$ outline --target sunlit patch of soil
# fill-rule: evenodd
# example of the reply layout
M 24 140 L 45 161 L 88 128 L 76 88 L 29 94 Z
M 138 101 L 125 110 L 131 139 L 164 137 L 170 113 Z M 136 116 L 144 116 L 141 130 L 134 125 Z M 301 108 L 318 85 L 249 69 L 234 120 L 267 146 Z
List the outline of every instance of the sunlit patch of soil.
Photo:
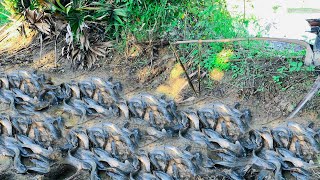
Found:
M 212 80 L 221 81 L 222 80 L 224 76 L 224 72 L 221 70 L 217 68 L 214 68 L 210 73 L 210 77 Z
M 45 69 L 50 69 L 55 67 L 56 66 L 55 63 L 55 54 L 53 50 L 52 51 L 45 53 L 47 54 L 42 55 L 41 59 L 38 59 L 34 61 L 33 68 L 47 70 Z
M 128 57 L 130 58 L 134 58 L 139 57 L 142 53 L 142 47 L 138 45 L 134 45 L 128 50 L 127 54 L 128 52 Z
M 145 67 L 138 72 L 138 77 L 140 81 L 144 81 L 151 73 L 152 75 L 152 69 L 149 68 L 149 67 Z
M 182 90 L 186 87 L 188 83 L 186 78 L 180 77 L 184 74 L 183 69 L 180 65 L 181 64 L 176 64 L 172 70 L 171 71 L 168 81 L 161 85 L 156 89 L 157 92 L 165 94 L 170 97 L 176 99 L 178 99 L 180 94 L 181 94 Z

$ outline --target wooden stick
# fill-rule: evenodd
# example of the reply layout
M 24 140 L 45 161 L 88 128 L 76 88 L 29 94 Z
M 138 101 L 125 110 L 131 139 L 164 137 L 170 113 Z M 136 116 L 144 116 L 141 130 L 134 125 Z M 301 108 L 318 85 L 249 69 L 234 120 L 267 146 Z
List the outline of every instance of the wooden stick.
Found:
M 54 51 L 55 55 L 53 56 L 55 56 L 54 63 L 55 68 L 57 68 L 57 44 L 58 38 L 60 34 L 61 33 L 57 31 L 57 26 L 55 21 L 54 24 L 55 32 L 54 36 L 55 40 L 54 38 Z
M 181 66 L 182 67 L 185 74 L 187 78 L 189 86 L 190 86 L 195 94 L 196 96 L 197 94 L 197 93 L 194 87 L 188 74 L 183 64 L 175 50 L 173 46 L 170 44 L 170 46 L 172 50 L 173 51 L 176 58 L 179 62 Z
M 304 61 L 306 65 L 312 65 L 313 59 L 313 52 L 310 46 L 311 45 L 306 42 L 301 40 L 294 39 L 280 38 L 279 38 L 259 37 L 255 37 L 251 38 L 242 38 L 224 39 L 205 40 L 193 40 L 181 41 L 177 41 L 170 44 L 180 44 L 199 43 L 207 43 L 222 42 L 224 43 L 229 42 L 244 41 L 249 40 L 268 41 L 272 41 L 285 42 L 290 43 L 297 44 L 306 48 L 306 52 L 305 59 Z
M 260 37 L 260 38 L 255 37 L 253 38 L 243 38 L 225 39 L 205 40 L 197 40 L 177 41 L 175 42 L 170 44 L 170 46 L 179 44 L 200 43 L 198 44 L 204 43 L 225 42 L 232 42 L 250 40 L 255 40 L 272 41 L 285 42 L 290 43 L 297 44 L 306 48 L 306 53 L 304 61 L 306 65 L 311 65 L 316 62 L 314 62 L 314 54 L 310 46 L 307 42 L 295 39 L 279 38 Z M 295 109 L 286 119 L 290 119 L 294 117 L 304 106 L 309 100 L 313 98 L 320 88 L 320 76 L 318 76 L 311 89 L 308 93 L 299 103 Z M 184 70 L 185 71 L 184 67 L 181 62 L 179 58 L 177 58 L 182 66 Z M 189 83 L 191 87 L 193 87 L 192 83 Z M 193 89 L 195 92 L 194 88 Z
M 318 91 L 320 88 L 320 74 L 314 83 L 312 87 L 305 97 L 301 100 L 293 112 L 291 113 L 290 114 L 287 118 L 288 119 L 292 119 L 304 106 L 308 101 L 314 97 L 314 96 Z
M 40 33 L 39 32 L 40 36 L 40 60 L 42 59 L 42 55 L 43 41 L 42 34 Z
M 201 69 L 200 64 L 202 60 L 202 51 L 201 53 L 202 47 L 201 49 L 202 45 L 203 44 L 199 43 L 199 48 L 198 46 L 199 50 L 199 57 L 200 55 L 198 66 L 198 92 L 200 97 L 201 93 Z

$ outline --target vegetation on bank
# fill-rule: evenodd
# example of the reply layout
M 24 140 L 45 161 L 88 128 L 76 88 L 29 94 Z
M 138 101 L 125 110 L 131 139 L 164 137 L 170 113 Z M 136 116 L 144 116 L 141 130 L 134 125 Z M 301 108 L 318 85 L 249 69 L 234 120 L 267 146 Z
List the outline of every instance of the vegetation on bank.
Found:
M 121 52 L 131 44 L 138 43 L 164 41 L 173 42 L 178 40 L 201 39 L 217 39 L 243 37 L 249 37 L 248 28 L 249 24 L 257 26 L 256 20 L 252 17 L 248 17 L 243 14 L 231 16 L 227 8 L 226 0 L 193 0 L 187 1 L 179 0 L 57 0 L 2 0 L 0 9 L 1 15 L 1 24 L 6 23 L 11 16 L 21 20 L 21 17 L 44 36 L 56 37 L 62 34 L 66 34 L 67 45 L 65 55 L 72 61 L 75 68 L 92 68 L 97 60 L 107 54 L 110 47 Z M 247 74 L 249 61 L 255 60 L 255 66 L 249 70 L 254 72 L 254 78 L 263 78 L 264 69 L 263 62 L 277 58 L 287 60 L 281 67 L 276 67 L 271 77 L 274 82 L 282 87 L 284 79 L 292 73 L 303 71 L 313 71 L 314 67 L 304 68 L 301 60 L 305 52 L 294 47 L 284 48 L 280 51 L 274 48 L 270 42 L 246 41 L 245 42 L 227 43 L 193 44 L 185 44 L 177 46 L 180 57 L 184 63 L 189 62 L 191 70 L 195 71 L 200 66 L 203 71 L 232 71 L 234 78 Z M 258 35 L 263 35 L 262 31 Z

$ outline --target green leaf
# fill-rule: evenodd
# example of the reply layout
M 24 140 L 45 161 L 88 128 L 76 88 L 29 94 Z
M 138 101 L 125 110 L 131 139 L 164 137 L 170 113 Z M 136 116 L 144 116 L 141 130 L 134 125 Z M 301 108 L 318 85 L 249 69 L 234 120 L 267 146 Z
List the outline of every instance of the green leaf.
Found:
M 119 17 L 120 16 L 114 16 L 114 19 L 120 23 L 121 25 L 125 24 L 123 22 Z
M 311 72 L 315 71 L 315 66 L 311 65 L 312 66 L 307 66 L 306 69 L 306 71 Z
M 60 8 L 63 12 L 66 12 L 66 8 L 61 4 L 60 0 L 56 0 L 57 3 Z
M 70 6 L 69 5 L 66 9 L 66 14 L 68 15 L 72 7 Z
M 127 17 L 127 15 L 126 10 L 122 9 L 114 9 L 114 14 L 118 15 L 119 16 Z

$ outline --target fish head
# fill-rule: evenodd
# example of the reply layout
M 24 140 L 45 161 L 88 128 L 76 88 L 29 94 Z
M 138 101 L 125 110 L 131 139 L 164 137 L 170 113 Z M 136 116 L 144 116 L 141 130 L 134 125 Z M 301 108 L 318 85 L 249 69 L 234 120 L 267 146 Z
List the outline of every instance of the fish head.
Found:
M 89 97 L 92 97 L 94 93 L 96 88 L 95 87 L 92 83 L 88 82 L 83 84 L 82 85 L 84 89 L 85 93 L 87 93 Z
M 141 101 L 141 106 L 144 110 L 145 109 L 148 107 L 146 102 L 145 101 Z
M 19 88 L 22 80 L 21 79 L 17 74 L 10 74 L 8 77 L 8 78 L 10 85 L 14 87 L 15 88 Z
M 235 141 L 235 145 L 237 145 L 239 149 L 238 149 L 241 154 L 244 154 L 245 152 L 244 148 L 243 147 L 239 141 L 237 141 L 239 140 Z
M 94 78 L 91 78 L 91 82 L 98 88 L 102 88 L 106 87 L 106 82 L 100 78 L 96 77 L 92 77 Z
M 49 152 L 53 152 L 55 150 L 50 146 L 49 145 L 48 150 Z
M 126 118 L 129 118 L 129 109 L 125 100 L 118 102 L 117 105 L 118 107 L 122 112 Z
M 181 113 L 181 122 L 184 127 L 188 127 L 190 125 L 190 121 L 188 117 L 184 114 L 186 113 Z
M 281 155 L 284 156 L 287 154 L 285 150 L 283 149 L 285 148 L 276 148 L 276 152 Z
M 263 132 L 267 132 L 270 133 L 270 128 L 269 128 L 265 126 L 261 128 L 262 133 Z
M 246 109 L 242 111 L 242 116 L 245 120 L 247 123 L 251 122 L 252 118 L 252 114 L 250 110 L 248 109 Z
M 72 80 L 71 79 L 70 84 L 74 86 L 78 86 L 78 82 L 74 80 Z
M 61 89 L 63 93 L 64 93 L 66 97 L 71 97 L 72 93 L 72 91 L 69 84 L 68 83 L 64 83 L 62 84 L 61 85 Z
M 141 165 L 140 166 L 140 162 L 137 156 L 134 156 L 132 161 L 132 165 L 134 168 L 135 169 L 140 169 Z
M 2 88 L 9 89 L 9 81 L 7 75 L 3 73 L 0 73 L 0 87 Z
M 114 82 L 114 89 L 117 91 L 121 92 L 123 89 L 122 84 L 120 82 L 116 82 L 115 84 Z

